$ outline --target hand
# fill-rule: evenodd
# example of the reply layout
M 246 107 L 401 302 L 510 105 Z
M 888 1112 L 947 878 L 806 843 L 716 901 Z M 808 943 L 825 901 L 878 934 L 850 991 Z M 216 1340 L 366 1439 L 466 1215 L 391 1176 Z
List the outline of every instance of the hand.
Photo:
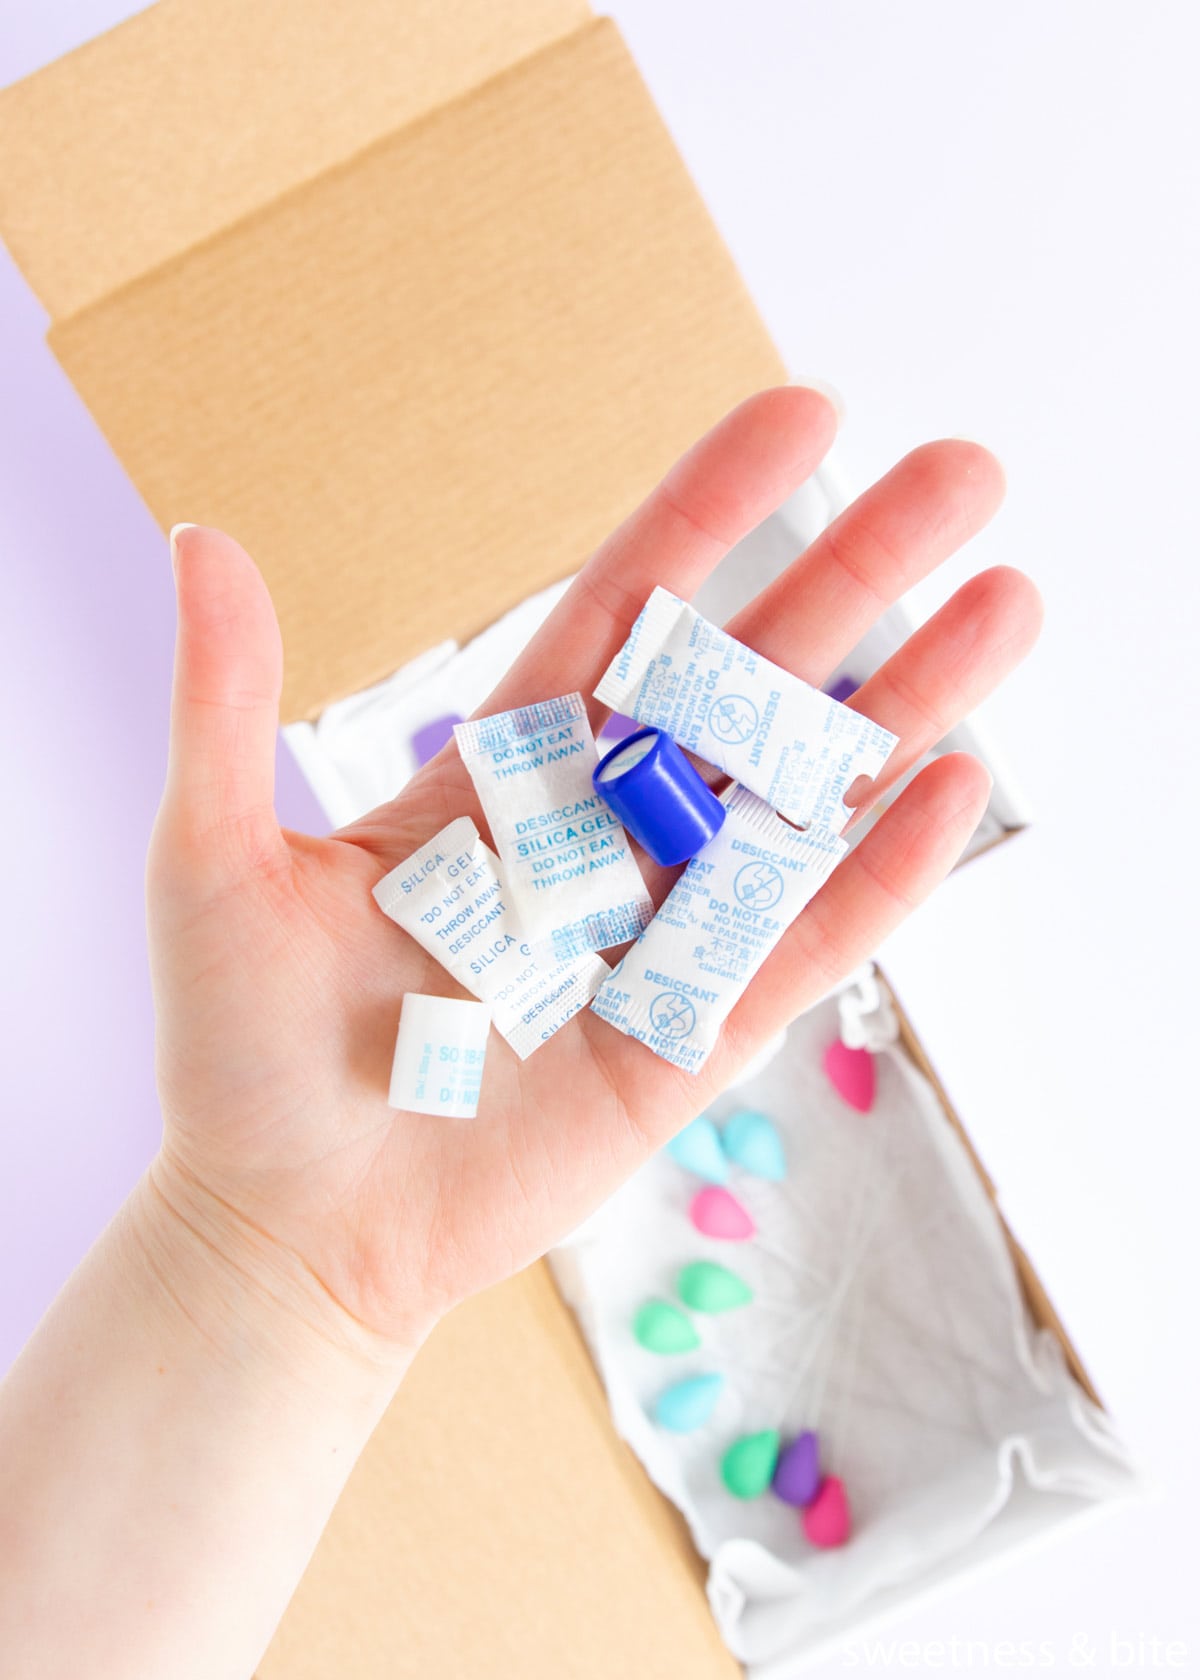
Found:
M 523 1064 L 492 1034 L 478 1118 L 458 1122 L 390 1110 L 385 1097 L 401 999 L 408 990 L 461 995 L 447 975 L 373 904 L 373 883 L 458 814 L 483 818 L 453 744 L 389 803 L 327 840 L 281 832 L 273 810 L 273 769 L 283 655 L 270 599 L 254 564 L 228 535 L 188 526 L 175 542 L 179 624 L 168 781 L 150 852 L 148 884 L 164 1140 L 150 1177 L 161 1215 L 184 1223 L 302 1315 L 330 1310 L 384 1347 L 412 1348 L 449 1305 L 529 1262 L 575 1225 L 714 1096 L 758 1046 L 865 958 L 951 868 L 986 805 L 988 776 L 964 754 L 939 757 L 904 791 L 789 931 L 730 1017 L 717 1050 L 699 1076 L 686 1076 L 585 1010 Z M 832 407 L 814 391 L 785 387 L 750 398 L 703 439 L 601 548 L 484 708 L 486 713 L 576 689 L 588 696 L 656 583 L 687 597 L 729 547 L 779 505 L 816 467 L 836 429 Z M 821 682 L 888 604 L 983 526 L 1002 498 L 1001 470 L 986 450 L 962 441 L 919 448 L 866 493 L 729 626 L 739 638 L 813 683 Z M 1041 613 L 1035 589 L 1020 573 L 999 567 L 973 578 L 860 689 L 852 704 L 901 736 L 879 789 L 898 777 L 1003 678 L 1035 641 Z M 650 882 L 657 903 L 670 881 L 660 870 Z

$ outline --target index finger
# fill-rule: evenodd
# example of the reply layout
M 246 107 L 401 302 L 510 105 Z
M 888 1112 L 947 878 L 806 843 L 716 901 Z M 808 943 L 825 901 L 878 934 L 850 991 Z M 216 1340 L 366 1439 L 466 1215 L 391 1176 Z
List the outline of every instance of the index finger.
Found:
M 678 461 L 646 499 L 599 548 L 479 712 L 486 715 L 578 689 L 587 698 L 628 635 L 631 625 L 657 584 L 686 598 L 734 545 L 775 510 L 812 474 L 831 446 L 838 422 L 834 407 L 823 394 L 806 386 L 787 386 L 756 393 L 729 413 Z

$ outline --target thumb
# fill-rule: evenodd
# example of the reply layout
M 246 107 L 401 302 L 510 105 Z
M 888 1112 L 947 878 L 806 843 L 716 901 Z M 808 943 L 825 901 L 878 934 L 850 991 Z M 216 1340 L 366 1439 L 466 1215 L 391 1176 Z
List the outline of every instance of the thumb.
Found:
M 177 596 L 177 633 L 171 715 L 168 775 L 159 824 L 178 864 L 189 856 L 208 875 L 230 876 L 271 860 L 284 846 L 273 808 L 276 739 L 283 659 L 279 627 L 266 585 L 255 564 L 237 542 L 217 529 L 182 523 L 171 530 L 170 541 Z

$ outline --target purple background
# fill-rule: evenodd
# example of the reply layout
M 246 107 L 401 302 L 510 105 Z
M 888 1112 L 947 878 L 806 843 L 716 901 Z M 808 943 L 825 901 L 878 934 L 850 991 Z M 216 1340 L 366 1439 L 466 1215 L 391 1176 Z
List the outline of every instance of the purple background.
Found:
M 5 252 L 0 250 L 0 356 L 5 394 L 0 404 L 0 548 L 4 571 L 4 657 L 0 661 L 0 713 L 7 721 L 4 758 L 5 820 L 0 827 L 0 878 L 5 884 L 3 1179 L 0 1183 L 0 1371 L 15 1357 L 46 1303 L 123 1197 L 156 1146 L 160 1126 L 152 1070 L 152 1020 L 142 927 L 144 855 L 164 770 L 174 611 L 167 543 L 43 341 L 47 320 Z M 324 822 L 289 753 L 279 752 L 279 805 L 285 822 L 318 831 Z
M 0 1151 L 0 1373 L 17 1354 L 46 1305 L 125 1195 L 156 1147 L 160 1125 L 153 1079 L 153 1028 L 144 942 L 143 867 L 164 767 L 174 611 L 166 541 L 45 343 L 47 316 L 0 245 L 0 557 L 4 580 L 0 715 L 6 720 L 0 858 L 4 929 Z M 53 6 L 0 6 L 0 86 L 15 80 L 137 9 L 118 0 L 58 0 Z M 279 756 L 279 805 L 285 822 L 312 830 L 325 824 L 287 750 Z

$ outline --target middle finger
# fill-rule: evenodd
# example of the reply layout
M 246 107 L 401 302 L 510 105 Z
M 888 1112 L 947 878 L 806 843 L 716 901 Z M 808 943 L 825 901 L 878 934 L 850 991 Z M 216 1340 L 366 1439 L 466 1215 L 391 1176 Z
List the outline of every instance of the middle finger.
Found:
M 998 461 L 982 446 L 959 440 L 944 440 L 917 447 L 837 517 L 795 561 L 725 626 L 731 635 L 804 680 L 819 686 L 888 606 L 952 554 L 989 521 L 1003 497 L 1004 481 Z

